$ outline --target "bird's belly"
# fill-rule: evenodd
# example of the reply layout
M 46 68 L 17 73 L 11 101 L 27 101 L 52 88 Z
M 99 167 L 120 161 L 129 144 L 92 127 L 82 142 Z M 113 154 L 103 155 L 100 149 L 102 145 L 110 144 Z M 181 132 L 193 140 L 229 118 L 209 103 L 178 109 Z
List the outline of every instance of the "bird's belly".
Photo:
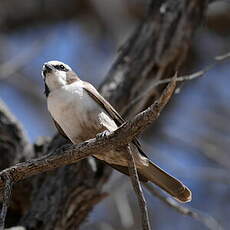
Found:
M 94 156 L 99 159 L 104 161 L 110 164 L 113 164 L 123 166 L 128 166 L 127 152 L 126 148 L 121 148 L 117 149 L 112 149 L 107 152 L 104 154 L 95 154 Z M 141 168 L 143 165 L 147 165 L 148 163 L 148 162 L 147 158 L 141 155 L 135 146 L 131 143 L 130 146 L 137 168 Z
M 128 165 L 126 153 L 122 151 L 116 150 L 111 150 L 109 151 L 104 154 L 102 153 L 98 154 L 94 154 L 94 156 L 100 160 L 107 162 L 109 164 L 113 164 L 117 165 L 126 166 Z

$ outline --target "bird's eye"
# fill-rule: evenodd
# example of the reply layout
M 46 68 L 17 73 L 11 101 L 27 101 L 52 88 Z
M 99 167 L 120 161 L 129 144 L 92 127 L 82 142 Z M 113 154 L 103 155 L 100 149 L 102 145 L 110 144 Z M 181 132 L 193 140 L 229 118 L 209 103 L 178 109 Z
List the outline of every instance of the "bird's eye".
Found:
M 67 68 L 62 64 L 57 65 L 53 66 L 58 70 L 62 71 L 66 71 L 67 73 Z
M 65 70 L 64 64 L 63 66 L 62 64 L 59 66 L 61 70 Z

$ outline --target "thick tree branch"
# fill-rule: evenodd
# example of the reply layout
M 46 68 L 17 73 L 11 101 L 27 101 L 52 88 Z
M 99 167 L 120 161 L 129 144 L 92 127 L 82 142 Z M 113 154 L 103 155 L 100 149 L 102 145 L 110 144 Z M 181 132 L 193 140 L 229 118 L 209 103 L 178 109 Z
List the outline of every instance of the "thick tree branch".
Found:
M 166 78 L 171 78 L 174 74 L 179 69 L 185 58 L 193 36 L 194 31 L 199 25 L 203 17 L 207 5 L 207 1 L 199 0 L 187 0 L 181 1 L 173 0 L 151 1 L 149 12 L 145 19 L 134 32 L 130 38 L 121 48 L 118 57 L 108 73 L 101 90 L 102 94 L 119 110 L 124 112 L 123 108 L 131 101 L 147 90 L 158 80 Z M 165 85 L 161 85 L 153 88 L 143 99 L 139 101 L 128 111 L 124 113 L 127 117 L 131 117 L 133 113 L 137 113 L 148 106 L 161 92 Z

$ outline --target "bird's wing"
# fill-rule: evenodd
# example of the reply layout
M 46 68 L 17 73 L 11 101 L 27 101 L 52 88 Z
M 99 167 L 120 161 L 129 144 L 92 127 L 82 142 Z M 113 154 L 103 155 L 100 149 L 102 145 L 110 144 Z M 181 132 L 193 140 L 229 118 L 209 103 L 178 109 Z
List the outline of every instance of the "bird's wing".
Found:
M 122 125 L 125 121 L 120 115 L 112 106 L 105 98 L 101 96 L 99 92 L 89 83 L 87 82 L 83 82 L 84 84 L 84 89 L 88 94 L 91 98 L 92 98 L 99 104 L 103 107 L 103 108 L 115 122 L 117 125 L 118 126 Z
M 69 139 L 63 130 L 57 122 L 52 118 L 55 125 L 60 135 L 62 135 L 64 138 Z
M 101 95 L 91 84 L 87 82 L 83 82 L 83 85 L 84 89 L 92 99 L 96 101 L 97 103 L 103 107 L 103 108 L 113 120 L 114 120 L 118 127 L 122 125 L 125 121 L 121 116 L 106 99 L 102 96 Z M 138 148 L 139 152 L 146 157 L 147 157 L 146 155 L 141 148 L 141 146 L 138 140 L 135 138 L 133 141 L 134 145 Z

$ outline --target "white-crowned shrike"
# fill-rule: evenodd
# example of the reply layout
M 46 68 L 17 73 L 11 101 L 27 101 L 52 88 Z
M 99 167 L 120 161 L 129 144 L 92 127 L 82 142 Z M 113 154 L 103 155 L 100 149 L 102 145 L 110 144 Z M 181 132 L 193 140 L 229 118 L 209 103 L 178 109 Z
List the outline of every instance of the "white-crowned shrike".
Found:
M 69 139 L 72 143 L 76 144 L 95 137 L 99 133 L 106 131 L 115 131 L 124 121 L 117 111 L 112 107 L 108 101 L 104 99 L 96 89 L 89 83 L 81 80 L 75 72 L 67 65 L 58 61 L 49 61 L 43 65 L 42 75 L 45 83 L 45 92 L 47 100 L 48 109 L 58 130 L 61 134 Z M 178 180 L 164 171 L 148 159 L 141 149 L 141 147 L 136 138 L 130 145 L 136 164 L 138 173 L 141 181 L 145 182 L 150 181 L 158 186 L 175 198 L 182 202 L 187 202 L 191 200 L 191 193 L 189 189 Z M 110 151 L 103 153 L 94 155 L 96 158 L 105 162 L 122 173 L 129 175 L 127 157 L 126 153 L 119 150 L 110 149 Z

